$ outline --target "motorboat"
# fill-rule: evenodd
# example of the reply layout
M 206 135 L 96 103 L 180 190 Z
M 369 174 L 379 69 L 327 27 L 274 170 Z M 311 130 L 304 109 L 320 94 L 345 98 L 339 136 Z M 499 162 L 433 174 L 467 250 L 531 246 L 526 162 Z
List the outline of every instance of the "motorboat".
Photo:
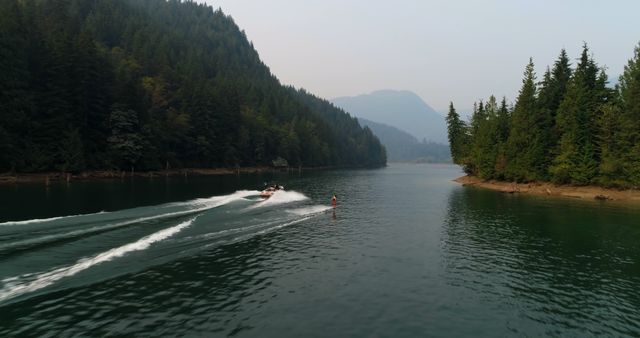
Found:
M 275 185 L 270 185 L 263 190 L 261 191 L 260 196 L 261 197 L 266 199 L 272 196 L 279 190 L 284 190 L 284 187 L 280 185 L 277 185 L 273 184 Z

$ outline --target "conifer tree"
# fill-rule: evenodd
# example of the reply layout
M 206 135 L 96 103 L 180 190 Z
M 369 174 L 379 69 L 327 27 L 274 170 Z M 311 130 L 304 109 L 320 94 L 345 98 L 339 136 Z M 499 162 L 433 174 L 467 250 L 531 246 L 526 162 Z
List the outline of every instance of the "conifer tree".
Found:
M 544 159 L 544 177 L 548 178 L 548 170 L 555 156 L 555 152 L 558 146 L 559 135 L 556 129 L 556 116 L 558 108 L 565 95 L 567 86 L 572 73 L 568 57 L 565 50 L 563 49 L 555 62 L 552 70 L 547 69 L 543 78 L 540 89 L 538 100 L 540 112 L 539 117 L 539 123 L 542 127 L 543 133 L 543 137 L 546 155 Z
M 464 166 L 467 155 L 469 151 L 469 141 L 470 139 L 467 126 L 465 122 L 461 120 L 459 115 L 456 111 L 453 102 L 450 102 L 449 109 L 446 119 L 447 122 L 449 142 L 452 159 L 454 163 Z
M 624 178 L 623 166 L 624 160 L 628 153 L 631 147 L 621 136 L 624 135 L 624 127 L 623 118 L 618 104 L 609 103 L 601 107 L 601 114 L 598 121 L 598 140 L 599 144 L 600 158 L 598 183 L 602 185 L 609 186 L 623 187 L 627 185 Z
M 497 117 L 498 107 L 496 98 L 492 95 L 485 104 L 481 101 L 479 107 L 478 122 L 479 126 L 473 140 L 473 160 L 475 164 L 476 174 L 480 177 L 486 179 L 495 177 L 496 173 L 496 159 L 498 155 L 499 140 L 498 121 Z
M 501 179 L 505 179 L 506 172 L 505 172 L 507 163 L 506 150 L 507 142 L 509 137 L 510 121 L 510 113 L 504 96 L 499 107 L 496 119 L 496 123 L 497 151 L 495 163 L 495 178 Z
M 621 132 L 619 136 L 620 148 L 622 153 L 627 154 L 623 158 L 622 169 L 625 177 L 631 185 L 636 187 L 640 186 L 640 44 L 635 48 L 633 58 L 629 60 L 619 81 L 619 94 L 620 106 L 622 110 L 622 123 Z
M 506 148 L 507 162 L 505 173 L 508 179 L 520 181 L 529 181 L 543 178 L 542 172 L 544 163 L 543 160 L 545 152 L 542 132 L 538 117 L 536 93 L 537 89 L 535 81 L 534 65 L 531 58 L 524 72 L 523 85 L 519 93 L 511 118 L 511 126 Z
M 31 112 L 30 106 L 32 105 L 28 89 L 30 75 L 27 62 L 28 56 L 26 49 L 28 42 L 28 38 L 23 17 L 20 11 L 18 1 L 14 0 L 0 1 L 0 53 L 0 171 L 10 170 L 14 171 L 24 165 L 25 150 L 27 146 L 23 141 L 28 132 L 28 117 Z
M 559 107 L 556 119 L 556 126 L 561 136 L 553 163 L 550 169 L 553 181 L 560 183 L 568 183 L 582 185 L 590 183 L 596 176 L 599 161 L 597 157 L 596 130 L 596 109 L 602 103 L 600 97 L 603 89 L 598 87 L 598 68 L 592 58 L 589 57 L 588 48 L 585 44 L 577 67 L 570 81 L 564 98 Z

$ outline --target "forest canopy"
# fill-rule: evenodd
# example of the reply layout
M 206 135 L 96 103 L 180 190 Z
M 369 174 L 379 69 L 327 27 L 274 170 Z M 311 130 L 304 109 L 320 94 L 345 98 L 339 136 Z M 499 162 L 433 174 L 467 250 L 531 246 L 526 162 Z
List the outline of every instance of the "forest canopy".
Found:
M 221 11 L 192 1 L 161 0 L 4 0 L 0 2 L 0 94 L 0 171 L 26 172 L 55 171 L 74 172 L 99 169 L 154 170 L 165 168 L 250 166 L 269 165 L 275 158 L 284 158 L 291 166 L 381 166 L 386 164 L 386 150 L 368 128 L 362 128 L 355 119 L 326 101 L 304 91 L 281 85 L 231 18 Z
M 615 87 L 609 86 L 605 68 L 598 65 L 585 44 L 574 68 L 564 49 L 552 66 L 547 68 L 539 82 L 536 76 L 532 59 L 526 66 L 521 89 L 513 107 L 508 105 L 504 97 L 499 104 L 494 96 L 485 101 L 481 100 L 475 104 L 471 122 L 462 121 L 451 102 L 447 120 L 453 161 L 463 166 L 466 172 L 482 178 L 524 182 L 537 181 L 550 181 L 560 184 L 583 185 L 591 184 L 612 187 L 640 187 L 640 44 L 635 48 L 634 55 L 628 62 Z

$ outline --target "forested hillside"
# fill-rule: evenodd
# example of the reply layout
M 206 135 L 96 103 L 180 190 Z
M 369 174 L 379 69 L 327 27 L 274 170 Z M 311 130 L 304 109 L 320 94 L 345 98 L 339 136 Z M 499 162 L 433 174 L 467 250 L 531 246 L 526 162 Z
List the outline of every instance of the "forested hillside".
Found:
M 607 85 L 608 79 L 604 67 L 599 67 L 585 45 L 574 68 L 564 50 L 552 66 L 544 74 L 541 82 L 537 82 L 532 60 L 526 67 L 522 87 L 513 107 L 508 107 L 504 98 L 499 105 L 493 96 L 487 101 L 477 103 L 470 123 L 461 120 L 452 103 L 447 118 L 452 155 L 454 162 L 463 166 L 467 172 L 486 179 L 525 181 L 551 181 L 562 184 L 584 185 L 591 184 L 620 187 L 640 187 L 640 44 L 635 50 L 633 58 L 629 60 L 615 88 Z
M 96 169 L 154 170 L 164 168 L 266 165 L 279 156 L 295 166 L 380 166 L 386 163 L 385 149 L 369 129 L 360 127 L 357 121 L 325 100 L 280 84 L 261 61 L 252 45 L 230 17 L 205 5 L 174 0 L 2 0 L 0 4 L 0 146 L 0 171 L 34 172 L 51 170 L 74 172 Z

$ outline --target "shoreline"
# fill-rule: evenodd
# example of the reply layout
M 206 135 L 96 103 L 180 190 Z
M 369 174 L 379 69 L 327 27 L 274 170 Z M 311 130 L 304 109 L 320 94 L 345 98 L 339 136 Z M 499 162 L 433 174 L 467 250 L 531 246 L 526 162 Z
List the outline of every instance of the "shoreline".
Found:
M 119 179 L 139 177 L 148 178 L 160 177 L 195 176 L 230 175 L 266 173 L 278 173 L 338 169 L 338 167 L 309 167 L 295 168 L 291 167 L 287 168 L 261 167 L 240 167 L 236 168 L 189 168 L 169 170 L 130 172 L 132 171 L 103 170 L 87 171 L 79 173 L 50 172 L 34 173 L 10 173 L 0 174 L 0 184 L 42 183 L 46 185 L 56 182 L 89 181 L 93 181 L 107 179 Z
M 612 201 L 640 202 L 640 190 L 636 189 L 630 189 L 622 190 L 606 188 L 595 186 L 580 186 L 558 185 L 546 182 L 519 183 L 491 180 L 483 180 L 477 177 L 466 175 L 453 180 L 463 186 L 473 186 L 505 193 L 512 194 L 516 193 L 543 196 L 549 196 L 569 198 L 575 198 L 585 200 Z

